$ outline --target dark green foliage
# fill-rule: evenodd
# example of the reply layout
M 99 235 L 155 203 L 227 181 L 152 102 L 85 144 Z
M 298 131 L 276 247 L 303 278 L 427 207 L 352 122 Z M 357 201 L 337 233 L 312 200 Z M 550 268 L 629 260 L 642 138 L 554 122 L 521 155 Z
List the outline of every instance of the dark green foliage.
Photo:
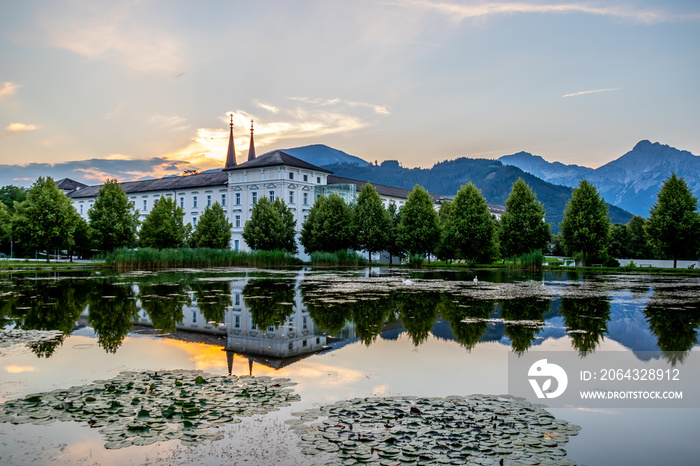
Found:
M 254 250 L 263 250 L 267 251 L 282 250 L 296 253 L 297 249 L 295 238 L 295 221 L 292 213 L 278 197 L 273 203 L 265 197 L 261 197 L 254 206 L 249 220 L 245 224 L 243 232 L 243 238 L 248 246 Z
M 410 189 L 418 183 L 430 192 L 449 196 L 455 194 L 466 182 L 471 182 L 479 188 L 488 202 L 504 206 L 512 185 L 518 178 L 522 178 L 534 191 L 546 210 L 546 222 L 551 224 L 555 234 L 563 217 L 563 212 L 572 192 L 571 188 L 548 183 L 513 166 L 505 166 L 497 160 L 459 158 L 455 160 L 436 163 L 431 169 L 401 167 L 397 161 L 386 161 L 379 165 L 360 166 L 348 164 L 338 164 L 325 166 L 336 175 Z M 610 205 L 610 215 L 613 222 L 626 223 L 633 217 L 630 213 Z
M 511 269 L 541 270 L 544 262 L 544 256 L 539 250 L 532 252 L 523 254 L 517 257 L 514 257 L 512 263 L 507 265 L 509 269 Z
M 566 256 L 567 254 L 562 241 L 560 233 L 552 236 L 551 242 L 550 249 L 549 253 L 554 256 Z
M 73 244 L 72 253 L 84 258 L 93 254 L 93 231 L 82 217 L 78 216 L 76 227 L 73 238 Z
M 610 221 L 608 217 L 608 208 L 595 186 L 586 180 L 582 180 L 573 192 L 564 214 L 564 219 L 561 224 L 561 238 L 567 251 L 571 254 L 581 252 L 583 256 L 583 264 L 587 266 L 587 256 L 601 253 L 607 245 L 609 240 Z
M 25 250 L 42 250 L 47 252 L 47 262 L 49 259 L 49 252 L 55 249 L 71 249 L 74 244 L 73 236 L 78 222 L 79 216 L 70 201 L 60 189 L 56 187 L 52 179 L 40 177 L 30 188 L 24 201 L 17 206 L 13 220 L 14 230 L 13 235 Z
M 697 259 L 700 252 L 700 217 L 697 200 L 692 194 L 683 178 L 678 178 L 674 172 L 664 183 L 658 194 L 658 201 L 652 207 L 645 230 L 652 248 L 658 253 L 674 260 L 674 269 L 678 259 Z
M 330 334 L 336 334 L 342 330 L 345 325 L 346 320 L 351 317 L 351 303 L 343 303 L 341 304 L 329 303 L 318 300 L 312 300 L 305 299 L 308 314 L 318 329 L 322 332 Z
M 252 321 L 259 331 L 265 332 L 271 327 L 277 328 L 283 326 L 292 314 L 294 309 L 294 286 L 293 282 L 281 282 L 269 280 L 254 280 L 247 283 L 243 290 L 244 301 L 251 314 Z
M 226 309 L 232 305 L 231 292 L 231 282 L 214 282 L 194 281 L 190 286 L 196 299 L 197 306 L 202 313 L 207 322 L 224 323 Z
M 188 231 L 184 224 L 184 210 L 177 205 L 174 199 L 163 196 L 155 201 L 153 208 L 146 217 L 139 233 L 139 239 L 141 246 L 145 247 L 158 249 L 183 247 L 186 244 Z
M 612 224 L 610 231 L 610 240 L 607 249 L 609 255 L 615 258 L 630 258 L 628 247 L 630 243 L 629 231 L 626 225 L 616 224 Z
M 223 208 L 217 201 L 210 207 L 206 207 L 198 222 L 196 227 L 192 235 L 192 239 L 195 247 L 222 249 L 229 248 L 231 237 L 231 233 L 232 223 L 227 219 Z
M 355 324 L 356 334 L 362 343 L 368 346 L 374 342 L 381 331 L 388 318 L 392 315 L 393 304 L 393 300 L 391 296 L 383 296 L 376 299 L 365 299 L 355 302 L 352 307 L 352 319 Z
M 400 210 L 394 202 L 390 202 L 387 210 L 391 219 L 391 226 L 389 232 L 389 237 L 387 243 L 386 250 L 389 254 L 389 259 L 391 265 L 394 257 L 402 257 L 402 251 L 398 243 L 398 226 L 400 223 Z
M 15 210 L 15 203 L 19 203 L 23 202 L 26 198 L 28 190 L 25 188 L 12 185 L 7 185 L 0 188 L 0 202 L 4 204 L 7 207 L 10 214 L 13 214 Z
M 441 315 L 450 323 L 450 327 L 457 341 L 469 351 L 476 346 L 486 332 L 488 326 L 485 320 L 489 318 L 494 311 L 494 307 L 495 303 L 493 301 L 470 298 L 459 298 L 449 295 L 443 295 L 439 304 L 439 310 Z
M 4 203 L 0 203 L 0 247 L 4 247 L 11 240 L 12 232 L 12 219 L 8 209 Z
M 453 202 L 447 224 L 444 241 L 455 249 L 458 257 L 462 259 L 484 263 L 491 262 L 496 256 L 496 229 L 486 202 L 480 191 L 472 183 L 468 183 L 459 190 Z
M 536 196 L 521 177 L 513 184 L 510 196 L 506 201 L 506 211 L 501 217 L 499 237 L 504 258 L 525 254 L 537 250 L 543 251 L 547 248 L 550 238 L 550 225 L 544 222 L 545 212 L 541 203 L 537 201 Z
M 392 220 L 389 214 L 382 204 L 381 198 L 373 186 L 368 182 L 359 193 L 356 204 L 353 210 L 353 225 L 355 232 L 355 245 L 360 249 L 368 252 L 369 263 L 373 252 L 382 251 L 387 247 L 392 226 Z
M 400 319 L 414 345 L 418 346 L 427 340 L 436 318 L 438 314 L 438 304 L 440 300 L 440 294 L 433 292 L 415 293 L 399 293 L 394 296 L 394 302 Z
M 628 244 L 627 246 L 629 257 L 636 259 L 643 258 L 648 259 L 653 257 L 652 250 L 645 231 L 646 220 L 639 216 L 634 216 L 626 226 L 628 233 Z
M 569 298 L 561 298 L 560 315 L 564 316 L 564 322 L 569 332 L 573 347 L 578 351 L 581 356 L 585 356 L 595 350 L 598 345 L 603 339 L 604 335 L 607 331 L 607 323 L 610 318 L 610 301 L 606 298 L 585 298 L 581 299 Z
M 401 208 L 402 212 L 397 234 L 397 241 L 401 250 L 408 254 L 431 254 L 437 246 L 440 240 L 440 230 L 438 214 L 435 210 L 432 199 L 427 191 L 417 184 L 408 196 L 405 205 Z
M 435 254 L 440 260 L 449 261 L 456 259 L 456 251 L 449 243 L 446 233 L 452 208 L 452 201 L 448 201 L 446 200 L 441 203 L 438 215 L 440 230 L 440 240 L 435 250 Z
M 136 244 L 136 236 L 139 223 L 139 212 L 134 210 L 134 206 L 115 179 L 110 179 L 100 189 L 95 199 L 94 206 L 87 212 L 92 232 L 93 240 L 96 248 L 102 251 L 110 251 L 118 247 L 130 247 Z
M 317 199 L 310 211 L 307 219 L 302 228 L 300 241 L 307 253 L 318 251 L 324 251 L 328 252 L 351 248 L 354 246 L 354 231 L 352 209 L 339 195 L 333 193 L 327 197 L 323 195 Z

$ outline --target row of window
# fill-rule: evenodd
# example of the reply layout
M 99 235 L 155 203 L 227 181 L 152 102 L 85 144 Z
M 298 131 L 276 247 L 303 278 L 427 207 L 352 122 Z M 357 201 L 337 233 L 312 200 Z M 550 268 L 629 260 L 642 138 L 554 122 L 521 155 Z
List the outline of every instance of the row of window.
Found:
M 292 172 L 291 172 L 287 175 L 289 176 L 289 180 L 294 180 L 295 178 L 295 174 Z M 308 182 L 309 176 L 308 178 L 308 174 L 304 174 L 303 173 L 302 178 L 304 182 Z M 321 184 L 321 177 L 319 176 L 316 177 L 316 182 L 317 184 Z

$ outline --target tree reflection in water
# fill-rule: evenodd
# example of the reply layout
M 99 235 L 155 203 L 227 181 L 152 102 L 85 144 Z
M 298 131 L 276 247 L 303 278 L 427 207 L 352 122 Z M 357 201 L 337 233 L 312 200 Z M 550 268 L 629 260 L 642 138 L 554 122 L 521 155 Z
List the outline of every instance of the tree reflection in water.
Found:
M 394 296 L 394 301 L 398 311 L 398 315 L 402 323 L 414 345 L 418 346 L 427 340 L 434 323 L 438 315 L 438 304 L 440 301 L 440 293 L 423 292 L 421 293 L 396 293 Z
M 187 288 L 184 284 L 169 282 L 168 283 L 150 284 L 141 284 L 139 296 L 142 308 L 147 312 L 154 328 L 159 330 L 163 333 L 169 333 L 175 330 L 177 325 L 183 321 L 183 306 L 191 306 L 191 299 Z
M 377 295 L 365 298 L 359 297 L 357 301 L 352 304 L 352 320 L 355 324 L 355 331 L 361 342 L 368 346 L 372 344 L 381 332 L 385 324 L 393 313 L 393 300 L 391 295 Z
M 544 315 L 549 309 L 550 302 L 546 300 L 533 298 L 518 298 L 502 301 L 501 316 L 505 321 L 505 333 L 510 340 L 514 352 L 521 354 L 525 352 L 535 342 L 536 336 L 540 331 L 545 322 Z
M 577 349 L 581 356 L 585 356 L 594 351 L 603 339 L 604 335 L 607 331 L 607 323 L 610 318 L 610 303 L 608 298 L 604 297 L 597 297 L 593 298 L 562 298 L 560 308 L 560 315 L 562 315 L 574 348 Z
M 225 281 L 208 282 L 196 280 L 191 283 L 190 287 L 196 300 L 199 309 L 207 322 L 214 323 L 223 323 L 225 319 L 226 309 L 232 305 L 231 288 L 231 281 Z
M 87 300 L 89 307 L 88 323 L 92 326 L 98 336 L 98 344 L 108 353 L 114 354 L 121 345 L 124 338 L 133 327 L 133 323 L 137 316 L 138 311 L 135 294 L 131 285 L 113 285 L 102 282 L 98 286 L 94 287 L 88 296 Z
M 259 329 L 263 330 L 270 327 L 281 327 L 293 313 L 295 292 L 293 282 L 286 281 L 282 282 L 269 280 L 251 280 L 244 288 L 242 293 L 244 298 L 244 302 L 250 312 L 253 324 Z
M 439 312 L 450 324 L 451 329 L 457 341 L 468 350 L 473 349 L 481 339 L 486 332 L 487 328 L 487 322 L 485 321 L 494 311 L 495 303 L 494 301 L 460 297 L 443 294 L 438 305 Z
M 657 338 L 657 343 L 665 358 L 675 366 L 678 362 L 682 363 L 692 348 L 696 344 L 698 336 L 698 326 L 700 326 L 700 303 L 696 302 L 677 304 L 664 303 L 655 294 L 645 308 L 644 313 L 650 329 Z

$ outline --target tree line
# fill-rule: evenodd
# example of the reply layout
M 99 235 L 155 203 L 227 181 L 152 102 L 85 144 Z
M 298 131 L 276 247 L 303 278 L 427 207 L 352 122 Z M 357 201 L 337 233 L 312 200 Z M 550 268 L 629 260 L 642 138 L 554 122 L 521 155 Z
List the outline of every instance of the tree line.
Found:
M 613 258 L 668 258 L 672 259 L 697 258 L 700 251 L 700 216 L 696 199 L 683 179 L 674 174 L 663 183 L 648 220 L 636 216 L 626 225 L 610 224 L 607 205 L 594 185 L 584 180 L 574 190 L 565 210 L 558 235 L 552 236 L 545 219 L 545 210 L 528 184 L 522 178 L 514 182 L 500 221 L 492 215 L 480 190 L 470 182 L 462 186 L 453 200 L 444 201 L 437 211 L 429 193 L 419 185 L 415 186 L 400 209 L 392 203 L 386 208 L 374 187 L 368 183 L 360 190 L 355 203 L 347 203 L 337 193 L 317 198 L 302 226 L 298 240 L 306 253 L 354 249 L 367 252 L 370 261 L 373 253 L 387 251 L 391 257 L 408 257 L 410 261 L 432 256 L 445 261 L 462 260 L 471 263 L 489 263 L 497 259 L 513 258 L 538 251 L 572 255 L 584 263 L 610 263 Z M 232 226 L 218 202 L 206 208 L 195 228 L 184 222 L 184 210 L 171 198 L 162 196 L 143 220 L 116 180 L 108 180 L 101 188 L 89 212 L 87 222 L 79 216 L 71 202 L 50 178 L 39 178 L 27 191 L 10 185 L 0 188 L 0 238 L 3 249 L 11 241 L 21 254 L 29 254 L 35 250 L 48 251 L 59 249 L 78 252 L 91 250 L 110 251 L 116 248 L 141 246 L 154 248 L 203 247 L 221 249 L 230 248 Z M 243 238 L 252 250 L 281 250 L 297 253 L 296 221 L 293 214 L 283 201 L 260 197 L 243 229 Z

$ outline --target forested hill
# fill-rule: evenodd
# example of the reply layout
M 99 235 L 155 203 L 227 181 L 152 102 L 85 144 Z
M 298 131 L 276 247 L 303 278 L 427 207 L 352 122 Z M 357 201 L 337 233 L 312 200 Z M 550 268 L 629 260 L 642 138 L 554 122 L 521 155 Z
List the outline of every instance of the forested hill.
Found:
M 507 166 L 496 160 L 461 158 L 438 163 L 429 169 L 401 167 L 397 161 L 386 161 L 379 165 L 360 166 L 348 164 L 333 164 L 324 166 L 338 176 L 363 180 L 410 189 L 419 184 L 432 193 L 453 197 L 462 186 L 470 181 L 479 188 L 489 203 L 503 205 L 510 194 L 512 184 L 520 177 L 524 179 L 535 193 L 546 209 L 546 221 L 552 224 L 553 231 L 558 231 L 566 204 L 571 196 L 572 188 L 548 183 L 513 166 Z M 612 223 L 626 223 L 632 218 L 632 214 L 614 206 L 608 206 Z

